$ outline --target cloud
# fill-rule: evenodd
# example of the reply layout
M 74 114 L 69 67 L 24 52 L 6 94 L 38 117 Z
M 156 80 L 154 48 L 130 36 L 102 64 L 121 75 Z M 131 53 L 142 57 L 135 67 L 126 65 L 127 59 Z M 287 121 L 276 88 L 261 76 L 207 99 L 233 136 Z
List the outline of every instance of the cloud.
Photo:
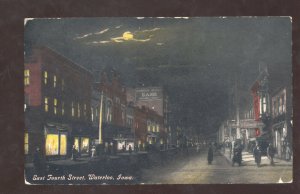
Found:
M 160 46 L 164 45 L 164 43 L 156 43 L 156 45 Z
M 144 19 L 144 17 L 137 17 L 137 19 Z
M 114 28 L 118 29 L 123 25 L 118 25 L 120 26 L 117 26 Z
M 103 30 L 98 32 L 85 34 L 84 35 L 75 37 L 74 40 L 79 39 L 81 39 L 89 37 L 89 36 L 102 34 L 108 31 L 110 29 L 108 28 L 107 28 Z
M 87 34 L 73 38 L 76 39 L 80 39 L 85 38 L 89 36 L 93 35 L 93 33 L 89 33 Z
M 161 29 L 159 28 L 152 28 L 154 29 L 150 29 L 139 31 L 135 31 L 138 32 L 153 32 Z
M 108 31 L 110 29 L 108 28 L 105 29 L 99 32 L 94 33 L 95 35 L 102 34 Z

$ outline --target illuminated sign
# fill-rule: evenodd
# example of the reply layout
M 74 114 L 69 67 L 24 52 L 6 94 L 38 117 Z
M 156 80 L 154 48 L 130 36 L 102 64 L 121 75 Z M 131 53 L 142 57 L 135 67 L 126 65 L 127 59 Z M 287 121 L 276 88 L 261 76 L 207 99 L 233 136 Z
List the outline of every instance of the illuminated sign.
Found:
M 150 87 L 152 88 L 137 88 L 136 91 L 136 101 L 143 100 L 155 100 L 162 99 L 163 95 L 162 92 L 162 88 L 154 87 Z

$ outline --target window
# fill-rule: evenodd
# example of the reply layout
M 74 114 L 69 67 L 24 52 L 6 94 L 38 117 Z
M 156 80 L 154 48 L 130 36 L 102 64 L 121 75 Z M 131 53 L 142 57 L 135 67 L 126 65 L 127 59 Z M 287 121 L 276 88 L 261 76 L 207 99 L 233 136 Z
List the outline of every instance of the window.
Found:
M 61 111 L 63 116 L 64 114 L 64 103 L 63 100 L 61 104 L 62 106 L 62 110 Z
M 55 74 L 53 77 L 53 86 L 55 89 L 57 82 L 57 78 Z
M 86 138 L 82 137 L 81 140 L 81 151 L 80 149 L 81 153 L 89 153 L 89 138 Z
M 67 153 L 67 138 L 66 134 L 61 134 L 60 137 L 60 155 L 66 155 Z
M 29 148 L 29 140 L 28 142 L 29 138 L 28 133 L 25 133 L 24 140 L 24 153 L 27 154 L 28 154 Z
M 85 103 L 84 105 L 84 117 L 86 117 L 86 111 L 87 107 Z
M 30 84 L 30 72 L 27 68 L 25 71 L 24 69 L 24 85 L 26 86 Z
M 57 114 L 57 100 L 58 99 L 54 98 L 54 110 L 53 108 L 54 114 Z
M 80 107 L 80 103 L 78 103 L 77 109 L 78 113 L 77 115 L 79 119 L 80 116 L 80 111 L 81 113 Z
M 67 138 L 66 134 L 47 134 L 46 136 L 46 140 L 45 144 L 46 148 L 46 155 L 66 155 L 67 151 Z
M 94 120 L 94 111 L 92 107 L 91 108 L 91 117 L 92 123 Z
M 48 81 L 48 72 L 46 71 L 44 71 L 44 84 L 46 85 Z
M 285 105 L 286 107 L 285 98 L 284 97 L 286 96 L 282 95 L 281 99 L 282 97 L 282 111 L 284 114 L 286 110 Z
M 58 134 L 47 134 L 46 139 L 46 155 L 58 155 L 59 138 Z
M 71 109 L 72 117 L 76 116 L 75 115 L 74 102 L 72 102 L 71 105 Z
M 62 83 L 61 88 L 62 86 L 62 91 L 64 91 L 65 83 L 64 84 L 64 79 L 62 79 Z
M 282 112 L 283 102 L 282 104 L 282 99 L 283 98 L 279 97 L 279 111 L 280 115 Z
M 48 101 L 48 97 L 45 97 L 44 100 L 44 106 L 45 112 L 48 112 L 49 108 Z
M 156 132 L 159 132 L 160 128 L 159 130 L 159 125 L 157 125 L 156 128 Z

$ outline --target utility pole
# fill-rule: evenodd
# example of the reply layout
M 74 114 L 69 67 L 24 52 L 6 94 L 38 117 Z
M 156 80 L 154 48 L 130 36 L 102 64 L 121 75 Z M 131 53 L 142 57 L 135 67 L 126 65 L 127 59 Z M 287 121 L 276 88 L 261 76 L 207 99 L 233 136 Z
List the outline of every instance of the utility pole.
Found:
M 103 106 L 103 91 L 101 91 L 100 103 L 99 118 L 99 144 L 100 144 L 104 143 L 102 141 L 102 120 L 103 110 L 102 112 Z
M 236 138 L 239 139 L 240 139 L 240 120 L 239 109 L 240 111 L 239 106 L 239 97 L 238 82 L 238 80 L 239 82 L 237 73 L 236 71 L 235 82 L 235 90 L 236 106 L 236 126 L 237 124 L 236 131 Z

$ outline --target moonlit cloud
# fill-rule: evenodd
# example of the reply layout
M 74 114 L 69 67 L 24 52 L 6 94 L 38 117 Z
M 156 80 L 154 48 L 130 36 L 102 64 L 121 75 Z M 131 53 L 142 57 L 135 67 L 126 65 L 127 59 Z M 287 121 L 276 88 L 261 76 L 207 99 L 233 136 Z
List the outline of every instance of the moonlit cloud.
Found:
M 123 25 L 118 25 L 120 26 L 117 26 L 114 28 L 118 29 Z
M 108 28 L 105 29 L 99 32 L 93 33 L 97 35 L 99 34 L 102 34 L 108 31 L 110 29 Z
M 152 28 L 154 29 L 150 29 L 139 31 L 136 32 L 153 32 L 161 29 L 159 28 Z
M 164 43 L 157 43 L 155 44 L 159 46 L 164 45 Z
M 144 17 L 137 17 L 137 19 L 144 19 Z
M 88 37 L 92 35 L 93 35 L 93 33 L 89 33 L 81 36 L 79 36 L 73 39 L 80 39 Z

